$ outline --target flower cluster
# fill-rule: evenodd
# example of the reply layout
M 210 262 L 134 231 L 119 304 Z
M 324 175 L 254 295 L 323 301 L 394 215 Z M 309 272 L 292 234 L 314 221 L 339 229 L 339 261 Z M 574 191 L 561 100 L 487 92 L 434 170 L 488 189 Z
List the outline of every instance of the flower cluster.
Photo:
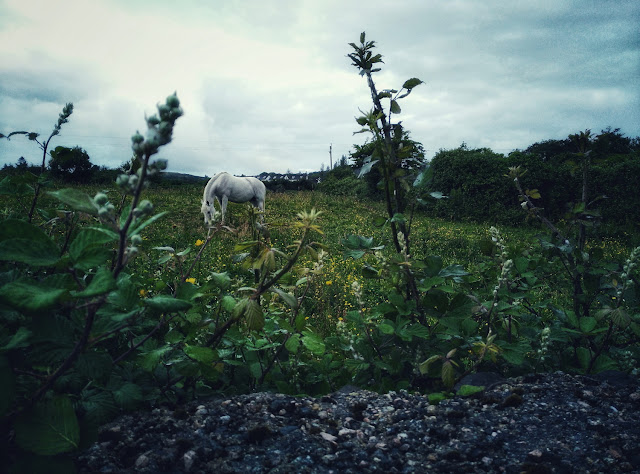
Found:
M 509 259 L 505 244 L 497 228 L 492 226 L 490 230 L 491 239 L 495 244 L 499 251 L 499 258 L 501 262 L 501 273 L 497 283 L 494 288 L 493 292 L 494 300 L 494 304 L 497 304 L 497 299 L 500 288 L 508 282 L 509 276 L 513 267 L 513 260 Z
M 364 305 L 362 290 L 360 283 L 356 280 L 352 283 L 351 288 L 352 290 L 357 302 L 360 307 L 363 307 Z
M 540 362 L 543 363 L 546 357 L 550 343 L 550 337 L 551 329 L 548 327 L 544 327 L 546 328 L 542 329 L 540 337 L 541 337 L 540 343 L 540 347 L 537 352 L 539 357 Z
M 617 291 L 617 298 L 620 299 L 625 289 L 633 284 L 633 280 L 631 279 L 631 275 L 633 271 L 637 266 L 637 262 L 640 258 L 640 246 L 635 248 L 632 252 L 630 256 L 626 261 L 623 267 L 623 271 L 620 276 L 622 284 Z
M 152 163 L 148 163 L 149 156 L 157 153 L 160 147 L 171 141 L 175 121 L 183 114 L 178 98 L 175 93 L 166 99 L 166 103 L 158 106 L 158 115 L 153 115 L 146 119 L 148 129 L 146 137 L 138 132 L 131 137 L 134 160 L 131 166 L 131 172 L 137 167 L 136 173 L 125 173 L 118 176 L 115 183 L 126 192 L 133 194 L 137 188 L 145 172 L 151 175 L 157 174 L 167 168 L 167 159 L 158 159 Z M 143 164 L 144 160 L 148 166 L 137 166 Z M 145 181 L 145 186 L 149 181 Z

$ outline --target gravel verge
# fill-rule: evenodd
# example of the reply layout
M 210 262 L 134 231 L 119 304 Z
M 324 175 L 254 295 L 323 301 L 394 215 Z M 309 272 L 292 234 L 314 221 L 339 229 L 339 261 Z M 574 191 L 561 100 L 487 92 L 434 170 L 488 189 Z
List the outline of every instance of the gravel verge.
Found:
M 427 397 L 402 391 L 379 394 L 350 387 L 320 398 L 289 396 L 271 393 L 259 393 L 195 402 L 176 409 L 160 408 L 125 415 L 101 428 L 98 442 L 76 458 L 78 472 L 141 473 L 356 473 L 368 472 L 409 473 L 431 472 L 582 473 L 640 472 L 640 380 L 615 371 L 592 376 L 572 376 L 559 372 L 554 374 L 532 375 L 503 380 L 493 374 L 477 374 L 466 380 L 467 384 L 486 385 L 485 391 L 466 397 L 459 396 L 430 405 Z

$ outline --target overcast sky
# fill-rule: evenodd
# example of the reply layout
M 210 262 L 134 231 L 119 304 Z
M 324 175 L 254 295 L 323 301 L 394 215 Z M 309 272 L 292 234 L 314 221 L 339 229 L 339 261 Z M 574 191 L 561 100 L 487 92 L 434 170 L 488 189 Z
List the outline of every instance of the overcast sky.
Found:
M 266 171 L 306 171 L 329 167 L 329 145 L 335 162 L 367 137 L 353 134 L 359 128 L 353 117 L 372 107 L 366 83 L 346 56 L 363 30 L 384 57 L 383 71 L 375 76 L 378 89 L 397 88 L 407 79 L 415 76 L 426 82 L 401 102 L 403 124 L 425 148 L 429 157 L 440 149 L 456 148 L 464 141 L 470 147 L 488 147 L 503 154 L 546 139 L 559 139 L 588 128 L 596 132 L 611 125 L 631 137 L 640 136 L 640 3 L 636 0 L 441 0 L 204 0 L 0 0 L 0 133 L 26 129 L 48 137 L 65 103 L 74 103 L 74 113 L 50 146 L 80 146 L 88 152 L 93 164 L 116 167 L 131 158 L 130 136 L 145 129 L 144 115 L 156 113 L 155 105 L 176 90 L 185 112 L 175 128 L 174 141 L 159 155 L 169 160 L 169 170 L 211 176 L 219 171 L 250 175 Z M 0 164 L 13 163 L 22 155 L 31 163 L 41 162 L 41 150 L 21 135 L 0 141 Z

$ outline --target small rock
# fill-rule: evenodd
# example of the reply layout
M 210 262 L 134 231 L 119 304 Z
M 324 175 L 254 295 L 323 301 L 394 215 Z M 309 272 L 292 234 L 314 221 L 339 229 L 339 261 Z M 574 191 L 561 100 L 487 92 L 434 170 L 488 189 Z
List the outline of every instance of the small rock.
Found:
M 149 463 L 149 458 L 144 454 L 142 454 L 136 459 L 135 464 L 135 468 L 138 469 L 145 468 Z
M 183 456 L 184 465 L 186 471 L 190 471 L 196 459 L 196 453 L 192 450 L 186 452 Z

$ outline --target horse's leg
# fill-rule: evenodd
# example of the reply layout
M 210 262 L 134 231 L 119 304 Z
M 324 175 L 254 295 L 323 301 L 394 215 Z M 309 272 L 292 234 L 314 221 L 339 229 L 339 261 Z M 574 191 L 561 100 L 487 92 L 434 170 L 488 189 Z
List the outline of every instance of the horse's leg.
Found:
M 225 215 L 228 201 L 228 197 L 225 195 L 222 196 L 221 211 L 221 223 L 224 224 Z

